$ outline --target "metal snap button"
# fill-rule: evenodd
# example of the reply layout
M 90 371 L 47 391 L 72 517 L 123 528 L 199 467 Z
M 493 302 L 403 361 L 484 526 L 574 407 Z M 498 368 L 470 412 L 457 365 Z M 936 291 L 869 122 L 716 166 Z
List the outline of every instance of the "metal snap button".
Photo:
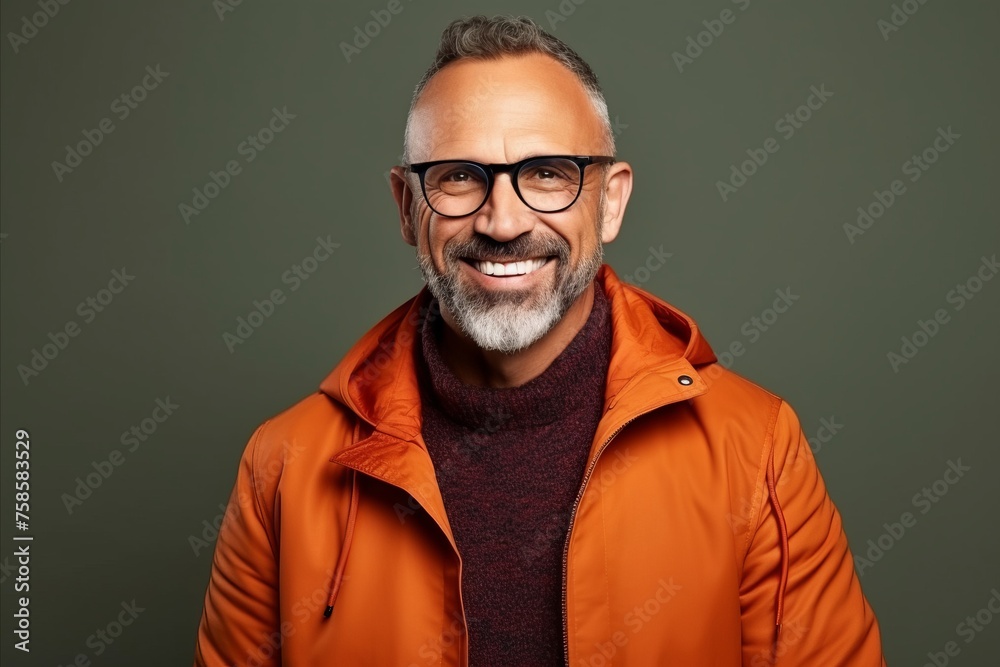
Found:
M 686 375 L 682 375 L 678 377 L 678 381 L 681 385 L 685 385 L 685 386 L 693 384 L 693 380 L 690 376 Z

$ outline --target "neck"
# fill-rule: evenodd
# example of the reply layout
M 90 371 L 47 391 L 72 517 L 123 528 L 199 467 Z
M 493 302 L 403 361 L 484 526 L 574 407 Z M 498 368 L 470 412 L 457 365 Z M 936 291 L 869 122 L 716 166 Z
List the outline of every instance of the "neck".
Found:
M 442 307 L 442 318 L 447 326 L 442 328 L 441 355 L 451 371 L 464 383 L 483 387 L 504 388 L 519 386 L 542 374 L 569 344 L 585 324 L 592 309 L 595 285 L 593 280 L 556 325 L 537 341 L 527 348 L 511 354 L 479 348 L 474 341 L 461 331 L 451 313 Z

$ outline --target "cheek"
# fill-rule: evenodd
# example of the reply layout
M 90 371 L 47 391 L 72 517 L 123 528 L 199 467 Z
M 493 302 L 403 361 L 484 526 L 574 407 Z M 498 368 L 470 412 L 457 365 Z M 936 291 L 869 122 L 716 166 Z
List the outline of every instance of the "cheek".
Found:
M 588 211 L 587 215 L 581 216 L 574 220 L 574 226 L 572 235 L 570 238 L 571 252 L 577 262 L 583 258 L 592 254 L 600 242 L 597 230 L 596 217 L 595 219 L 596 211 L 593 215 Z
M 452 242 L 457 233 L 448 223 L 432 219 L 432 214 L 426 214 L 420 220 L 421 237 L 420 241 L 422 253 L 430 256 L 439 270 L 444 271 L 446 267 L 446 258 L 445 249 L 448 244 Z
M 436 234 L 436 229 L 432 226 L 429 213 L 425 207 L 414 206 L 413 214 L 411 218 L 414 229 L 414 235 L 417 240 L 419 251 L 426 254 L 434 247 L 432 234 Z

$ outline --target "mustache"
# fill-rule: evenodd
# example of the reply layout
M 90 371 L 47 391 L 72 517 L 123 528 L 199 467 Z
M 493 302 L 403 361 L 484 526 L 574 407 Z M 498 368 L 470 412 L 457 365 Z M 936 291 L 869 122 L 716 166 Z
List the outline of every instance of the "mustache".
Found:
M 503 262 L 520 261 L 538 257 L 556 256 L 561 260 L 568 260 L 570 252 L 568 242 L 556 237 L 520 236 L 508 242 L 499 242 L 485 235 L 477 234 L 466 241 L 453 244 L 446 251 L 446 257 L 451 261 L 464 259 Z

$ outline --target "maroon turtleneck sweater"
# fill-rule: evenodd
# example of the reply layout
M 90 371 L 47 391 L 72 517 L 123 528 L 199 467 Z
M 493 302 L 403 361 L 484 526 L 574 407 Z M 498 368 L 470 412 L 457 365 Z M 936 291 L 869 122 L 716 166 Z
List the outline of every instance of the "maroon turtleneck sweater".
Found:
M 562 563 L 571 510 L 583 479 L 589 451 L 602 410 L 611 338 L 610 308 L 600 286 L 596 284 L 593 306 L 587 322 L 570 343 L 541 375 L 514 388 L 489 388 L 465 384 L 446 366 L 439 349 L 441 318 L 427 318 L 422 326 L 420 375 L 424 437 L 435 468 L 447 513 L 463 563 L 462 591 L 469 631 L 470 667 L 519 667 L 563 664 L 565 660 L 562 618 Z

